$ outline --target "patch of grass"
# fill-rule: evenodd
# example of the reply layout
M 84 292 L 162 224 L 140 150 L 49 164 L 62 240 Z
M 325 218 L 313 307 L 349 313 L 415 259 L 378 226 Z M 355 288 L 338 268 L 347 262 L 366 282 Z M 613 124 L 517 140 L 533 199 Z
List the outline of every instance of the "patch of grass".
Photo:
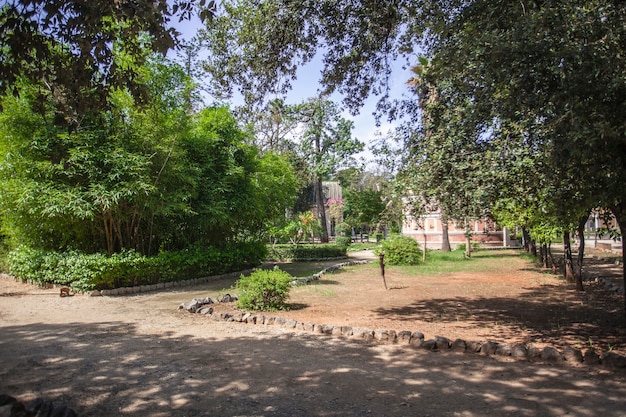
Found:
M 498 270 L 506 266 L 507 259 L 520 256 L 521 251 L 517 250 L 487 251 L 481 251 L 473 252 L 471 258 L 465 259 L 463 250 L 456 250 L 451 252 L 429 251 L 427 254 L 425 263 L 415 266 L 401 266 L 395 267 L 407 274 L 419 276 L 424 276 L 443 275 L 458 272 L 482 272 Z
M 307 292 L 325 297 L 335 297 L 338 295 L 334 289 L 330 288 L 322 282 L 314 282 L 306 286 L 298 287 L 299 291 Z
M 363 250 L 368 249 L 372 249 L 376 248 L 378 244 L 374 242 L 365 242 L 363 243 L 353 243 L 348 247 L 348 251 L 351 252 Z

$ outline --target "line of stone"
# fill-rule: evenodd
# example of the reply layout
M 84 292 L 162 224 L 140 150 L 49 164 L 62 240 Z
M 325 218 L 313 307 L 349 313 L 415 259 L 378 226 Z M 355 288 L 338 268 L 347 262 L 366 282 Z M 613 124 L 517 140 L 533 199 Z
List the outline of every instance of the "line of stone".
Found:
M 309 322 L 304 323 L 278 316 L 269 316 L 235 311 L 214 313 L 213 307 L 193 302 L 179 306 L 179 310 L 185 308 L 189 312 L 206 316 L 214 321 L 218 321 L 270 326 L 274 325 L 286 329 L 336 337 L 345 337 L 369 343 L 392 344 L 404 345 L 431 351 L 475 353 L 487 356 L 492 355 L 536 362 L 541 362 L 557 364 L 561 363 L 575 365 L 601 365 L 610 369 L 626 369 L 626 357 L 610 351 L 598 355 L 594 348 L 590 348 L 583 352 L 579 349 L 567 347 L 560 351 L 552 347 L 540 348 L 532 345 L 503 343 L 491 341 L 484 342 L 478 341 L 467 341 L 460 339 L 454 340 L 441 336 L 426 340 L 424 334 L 418 331 L 399 331 L 383 329 L 373 330 L 365 327 L 335 326 L 331 324 L 317 324 Z M 237 298 L 230 296 L 232 301 Z

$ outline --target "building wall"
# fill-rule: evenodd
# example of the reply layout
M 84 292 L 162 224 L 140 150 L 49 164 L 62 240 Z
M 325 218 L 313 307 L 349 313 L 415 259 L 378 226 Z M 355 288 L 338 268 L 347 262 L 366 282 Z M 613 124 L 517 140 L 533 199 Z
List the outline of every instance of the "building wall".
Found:
M 430 249 L 441 249 L 442 241 L 442 224 L 440 212 L 434 212 L 416 219 L 410 215 L 406 215 L 402 230 L 402 235 L 411 236 L 417 240 L 423 245 L 426 240 L 426 247 Z M 500 228 L 496 223 L 489 219 L 485 218 L 471 222 L 472 234 L 472 242 L 478 243 L 486 247 L 519 247 L 519 243 L 511 233 L 505 228 Z M 450 244 L 453 249 L 460 244 L 465 244 L 465 229 L 463 225 L 453 221 L 448 221 L 448 232 Z

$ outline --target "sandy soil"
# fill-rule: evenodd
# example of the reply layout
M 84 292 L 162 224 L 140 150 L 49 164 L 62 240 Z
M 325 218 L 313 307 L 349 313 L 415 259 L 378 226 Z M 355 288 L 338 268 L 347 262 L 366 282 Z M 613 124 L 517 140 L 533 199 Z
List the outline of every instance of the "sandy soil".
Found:
M 179 304 L 199 296 L 213 295 L 230 283 L 217 282 L 195 287 L 123 297 L 59 297 L 57 289 L 40 289 L 2 277 L 0 283 L 0 392 L 25 400 L 40 396 L 70 406 L 83 416 L 463 416 L 623 416 L 626 409 L 626 374 L 622 371 L 518 362 L 469 354 L 432 352 L 396 345 L 368 345 L 348 339 L 300 333 L 276 327 L 217 322 L 176 309 Z M 471 339 L 534 338 L 546 329 L 526 327 L 535 308 L 557 308 L 556 298 L 531 301 L 542 285 L 551 286 L 572 305 L 582 301 L 567 288 L 560 288 L 551 276 L 533 271 L 520 271 L 521 289 L 512 290 L 512 278 L 498 280 L 486 273 L 482 277 L 455 275 L 443 283 L 406 283 L 391 274 L 387 279 L 392 291 L 380 291 L 381 281 L 363 278 L 372 267 L 348 268 L 348 278 L 363 291 L 354 295 L 355 302 L 334 282 L 334 275 L 324 276 L 325 285 L 295 290 L 291 299 L 295 309 L 284 314 L 305 321 L 424 331 L 428 338 L 438 335 Z M 499 293 L 501 311 L 486 303 Z M 462 303 L 452 288 L 465 287 Z M 495 316 L 501 316 L 508 326 L 496 324 Z M 523 311 L 523 318 L 513 317 L 513 311 Z M 475 285 L 462 287 L 468 278 Z

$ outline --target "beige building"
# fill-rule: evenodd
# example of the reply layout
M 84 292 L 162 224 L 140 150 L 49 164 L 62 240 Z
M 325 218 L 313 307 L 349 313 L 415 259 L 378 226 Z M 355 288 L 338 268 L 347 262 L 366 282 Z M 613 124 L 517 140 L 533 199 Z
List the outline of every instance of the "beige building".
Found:
M 435 206 L 431 211 L 423 216 L 416 218 L 407 212 L 403 223 L 402 234 L 406 236 L 410 236 L 414 238 L 423 245 L 425 241 L 428 249 L 441 249 L 443 237 L 443 230 L 441 216 L 441 211 Z M 481 247 L 496 248 L 508 248 L 521 246 L 515 235 L 505 228 L 500 228 L 491 218 L 483 218 L 469 221 L 472 233 L 472 242 L 480 244 Z M 448 221 L 448 233 L 450 244 L 453 249 L 461 244 L 465 244 L 465 225 L 456 221 Z

